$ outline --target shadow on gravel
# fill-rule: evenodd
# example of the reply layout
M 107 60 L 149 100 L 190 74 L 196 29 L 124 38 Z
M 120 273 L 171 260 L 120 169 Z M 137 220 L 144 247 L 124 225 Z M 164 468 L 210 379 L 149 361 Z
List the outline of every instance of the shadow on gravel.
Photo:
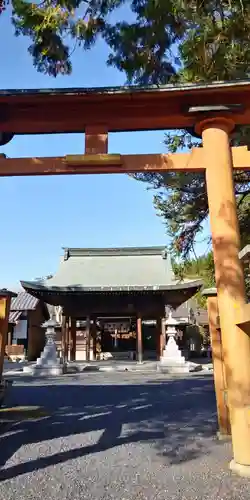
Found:
M 78 385 L 76 379 L 74 384 L 38 384 L 13 386 L 10 404 L 33 405 L 42 405 L 49 412 L 50 416 L 31 421 L 14 422 L 0 437 L 0 467 L 2 468 L 21 446 L 35 444 L 39 450 L 39 443 L 57 438 L 103 430 L 102 434 L 97 443 L 87 446 L 83 446 L 15 465 L 0 470 L 0 480 L 4 480 L 80 457 L 108 450 L 114 447 L 131 443 L 150 442 L 169 465 L 189 461 L 209 452 L 209 444 L 217 429 L 215 397 L 212 378 L 199 376 L 194 378 L 157 381 L 152 380 L 142 384 L 114 385 Z

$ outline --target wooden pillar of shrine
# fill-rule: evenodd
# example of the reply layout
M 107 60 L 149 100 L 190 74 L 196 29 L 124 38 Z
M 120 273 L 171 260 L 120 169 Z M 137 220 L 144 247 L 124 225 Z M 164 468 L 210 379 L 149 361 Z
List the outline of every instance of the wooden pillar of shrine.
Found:
M 93 324 L 91 326 L 91 331 L 92 343 L 93 355 L 93 359 L 96 360 L 97 354 L 97 331 L 96 318 L 93 318 Z
M 10 329 L 9 330 L 7 336 L 7 345 L 10 346 L 12 345 L 12 333 Z
M 137 361 L 138 363 L 142 363 L 143 359 L 143 352 L 142 333 L 142 318 L 140 314 L 137 318 L 137 334 L 136 339 L 137 357 Z
M 96 339 L 95 343 L 96 359 L 100 360 L 101 359 L 102 345 L 102 334 L 103 334 L 101 330 L 99 329 L 97 329 L 97 324 L 96 327 Z
M 61 332 L 61 354 L 63 362 L 64 365 L 66 362 L 66 317 L 63 313 L 62 317 Z
M 71 361 L 71 344 L 72 340 L 71 333 L 71 316 L 68 316 L 67 321 L 67 332 L 68 336 L 67 334 L 68 340 L 68 361 Z
M 86 357 L 86 361 L 90 361 L 90 331 L 91 321 L 90 316 L 87 316 L 86 319 L 85 337 L 85 341 Z
M 70 337 L 69 319 L 68 315 L 67 317 L 66 315 L 65 328 L 65 362 L 68 362 L 69 360 L 69 355 Z
M 71 361 L 75 361 L 76 357 L 76 318 L 72 317 L 70 319 L 70 359 Z
M 231 429 L 229 412 L 229 408 L 227 402 L 227 389 L 225 368 L 224 361 L 223 350 L 219 320 L 219 314 L 217 296 L 216 288 L 214 293 L 204 290 L 203 295 L 207 296 L 207 306 L 209 326 L 210 340 L 212 351 L 215 390 L 217 407 L 218 429 L 218 439 L 226 439 L 231 437 Z
M 161 329 L 160 346 L 160 356 L 162 356 L 166 345 L 166 320 L 165 316 L 161 318 Z
M 239 257 L 240 243 L 239 228 L 234 190 L 232 156 L 230 145 L 229 136 L 234 127 L 234 123 L 228 118 L 216 118 L 206 119 L 198 125 L 196 130 L 202 134 L 203 144 L 203 159 L 206 170 L 206 180 L 215 267 L 215 271 L 223 350 L 227 384 L 227 392 L 231 426 L 233 451 L 234 459 L 230 464 L 230 468 L 241 475 L 250 476 L 250 338 L 246 331 L 236 323 L 236 313 L 243 310 L 246 300 L 243 270 Z
M 11 298 L 18 295 L 6 289 L 2 289 L 0 292 L 0 381 L 1 383 L 3 370 L 5 351 L 7 341 L 8 327 L 10 307 L 11 302 Z
M 160 316 L 160 317 L 157 318 L 156 330 L 157 338 L 157 359 L 159 360 L 163 353 L 164 347 L 165 349 L 166 340 L 165 321 L 165 316 L 164 318 Z

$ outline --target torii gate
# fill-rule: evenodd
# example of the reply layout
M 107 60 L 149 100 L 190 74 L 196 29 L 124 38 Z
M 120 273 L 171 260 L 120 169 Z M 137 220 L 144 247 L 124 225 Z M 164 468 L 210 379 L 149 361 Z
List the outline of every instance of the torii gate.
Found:
M 229 137 L 235 126 L 250 124 L 250 81 L 207 84 L 143 88 L 73 89 L 15 91 L 0 91 L 0 141 L 3 146 L 16 134 L 36 134 L 85 132 L 85 154 L 58 158 L 30 158 L 8 159 L 0 156 L 0 176 L 48 175 L 104 173 L 130 173 L 148 171 L 205 171 L 206 179 L 215 266 L 219 313 L 227 381 L 234 458 L 230 465 L 231 469 L 242 475 L 250 476 L 250 307 L 246 301 L 243 271 L 238 255 L 240 248 L 240 240 L 233 181 L 233 169 L 250 170 L 250 153 L 246 147 L 230 148 Z M 203 147 L 195 149 L 190 153 L 170 155 L 118 155 L 108 154 L 108 132 L 146 130 L 183 129 L 187 129 L 202 137 Z M 1 332 L 3 347 L 7 329 L 2 326 Z

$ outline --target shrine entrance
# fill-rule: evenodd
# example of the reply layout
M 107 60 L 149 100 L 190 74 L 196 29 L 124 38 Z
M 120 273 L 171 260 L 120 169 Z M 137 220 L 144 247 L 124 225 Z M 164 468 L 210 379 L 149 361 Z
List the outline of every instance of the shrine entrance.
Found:
M 136 320 L 134 321 L 130 318 L 100 318 L 99 322 L 101 335 L 101 342 L 102 352 L 110 352 L 113 354 L 120 354 L 124 353 L 125 357 L 131 353 L 136 352 Z
M 0 121 L 1 143 L 5 144 L 16 134 L 36 134 L 85 132 L 85 154 L 67 156 L 59 158 L 32 158 L 6 159 L 3 154 L 0 160 L 0 176 L 47 175 L 109 173 L 160 172 L 169 171 L 204 171 L 206 178 L 215 268 L 221 334 L 226 377 L 234 459 L 231 463 L 231 468 L 242 475 L 250 475 L 250 304 L 246 304 L 246 299 L 243 270 L 239 259 L 240 239 L 233 179 L 233 170 L 250 170 L 250 153 L 246 147 L 230 148 L 230 135 L 236 127 L 250 124 L 250 82 L 238 82 L 206 84 L 144 88 L 90 89 L 69 89 L 33 91 L 0 91 Z M 108 154 L 108 132 L 165 129 L 187 129 L 202 138 L 202 147 L 187 153 L 171 155 L 130 155 Z M 3 293 L 0 331 L 1 369 L 6 338 L 6 319 L 9 297 Z

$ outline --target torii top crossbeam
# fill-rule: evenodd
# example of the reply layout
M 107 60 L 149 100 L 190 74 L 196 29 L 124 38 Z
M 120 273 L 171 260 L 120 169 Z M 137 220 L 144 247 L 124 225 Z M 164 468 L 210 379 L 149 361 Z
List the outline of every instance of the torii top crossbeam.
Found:
M 0 91 L 0 132 L 14 134 L 38 134 L 84 132 L 87 126 L 96 127 L 104 126 L 111 132 L 145 130 L 193 128 L 199 116 L 223 113 L 223 116 L 234 114 L 234 121 L 236 125 L 250 124 L 250 80 L 225 83 L 221 81 L 209 84 L 188 84 L 177 86 L 173 85 L 146 87 L 122 87 L 86 89 L 82 88 L 62 89 L 4 90 Z
M 49 175 L 101 173 L 128 173 L 148 171 L 181 170 L 197 171 L 205 169 L 203 150 L 198 148 L 189 153 L 174 155 L 108 155 L 108 132 L 187 128 L 192 133 L 197 132 L 197 124 L 205 119 L 221 116 L 225 118 L 233 119 L 234 125 L 250 124 L 250 81 L 238 81 L 229 83 L 221 82 L 195 85 L 191 84 L 179 86 L 128 87 L 81 89 L 0 90 L 0 145 L 4 145 L 12 139 L 15 134 L 39 134 L 85 132 L 85 155 L 55 158 L 30 158 L 8 159 L 0 156 L 0 176 L 27 175 Z M 249 170 L 250 160 L 250 152 L 245 148 L 232 148 L 233 168 Z

